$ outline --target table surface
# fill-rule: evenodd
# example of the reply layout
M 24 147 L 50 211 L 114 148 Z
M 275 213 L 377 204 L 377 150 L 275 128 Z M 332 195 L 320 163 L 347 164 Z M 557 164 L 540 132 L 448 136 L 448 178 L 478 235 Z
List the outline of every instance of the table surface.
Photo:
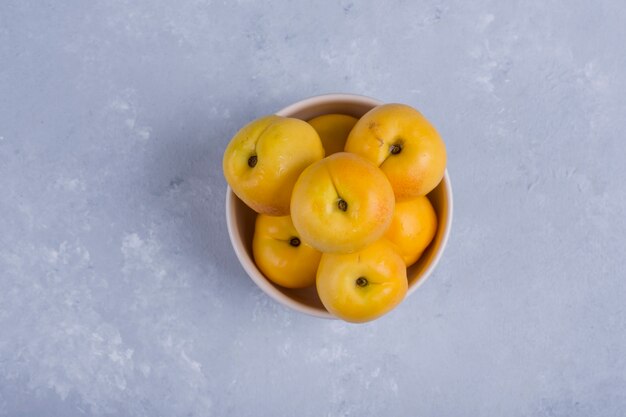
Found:
M 309 2 L 199 1 L 6 1 L 0 7 L 0 416 L 280 416 L 411 416 L 619 416 L 626 410 L 626 196 L 624 158 L 626 154 L 626 8 L 621 1 L 459 1 Z M 447 144 L 456 209 L 452 232 L 444 257 L 430 280 L 391 314 L 369 324 L 355 325 L 312 318 L 287 310 L 263 294 L 240 268 L 227 237 L 224 209 L 225 188 L 220 161 L 227 142 L 242 124 L 305 97 L 330 92 L 351 92 L 416 106 L 438 127 Z

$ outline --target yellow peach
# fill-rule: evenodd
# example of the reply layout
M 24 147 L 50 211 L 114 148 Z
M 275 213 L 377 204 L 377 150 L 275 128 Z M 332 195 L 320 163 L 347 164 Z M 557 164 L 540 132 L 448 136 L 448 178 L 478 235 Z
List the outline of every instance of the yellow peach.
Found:
M 294 184 L 303 170 L 312 163 L 324 158 L 324 150 L 320 139 L 314 128 L 302 120 L 271 115 L 256 120 L 246 125 L 232 138 L 225 151 L 223 161 L 223 170 L 225 178 L 235 194 L 246 204 L 256 212 L 272 215 L 289 215 L 291 195 Z
M 344 320 L 351 322 L 366 322 L 377 318 L 390 311 L 400 303 L 406 294 L 408 286 L 405 263 L 392 244 L 384 238 L 358 252 L 350 254 L 323 254 L 318 268 L 316 285 L 319 296 L 326 309 L 332 314 Z
M 435 235 L 437 228 L 437 219 L 435 211 L 427 196 L 422 196 L 408 200 L 396 202 L 395 208 L 391 223 L 385 234 L 386 238 L 396 245 L 407 266 L 411 265 L 417 261 L 422 253 L 428 246 Z
M 296 229 L 309 244 L 322 252 L 339 252 L 343 253 L 354 252 L 376 241 L 383 235 L 390 223 L 395 201 L 391 185 L 383 173 L 372 163 L 357 155 L 341 152 L 325 158 L 311 165 L 304 170 L 294 186 L 291 203 L 291 216 Z
M 290 216 L 271 216 L 259 214 L 256 220 L 253 241 L 253 254 L 256 264 L 264 275 L 272 282 L 287 288 L 303 288 L 314 284 L 321 253 L 313 248 L 301 239 L 292 222 Z
M 365 114 L 356 124 L 350 133 L 345 147 L 346 151 L 358 154 L 373 162 L 385 173 L 392 185 L 397 200 L 406 199 L 425 195 L 437 186 L 444 174 L 446 166 L 446 149 L 443 141 L 435 129 L 424 116 L 412 107 L 402 104 L 386 104 L 375 107 Z
M 348 135 L 358 119 L 348 115 L 340 114 L 326 114 L 314 118 L 308 121 L 315 129 L 319 135 L 325 150 L 326 156 L 339 152 L 343 152 Z

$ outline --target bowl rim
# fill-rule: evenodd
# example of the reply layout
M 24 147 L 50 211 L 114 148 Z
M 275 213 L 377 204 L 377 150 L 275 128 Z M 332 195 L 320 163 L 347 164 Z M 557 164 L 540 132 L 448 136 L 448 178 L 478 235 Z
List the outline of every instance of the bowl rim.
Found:
M 380 100 L 367 96 L 363 95 L 348 93 L 329 93 L 309 97 L 291 104 L 279 110 L 274 114 L 281 116 L 288 117 L 292 114 L 297 112 L 311 105 L 333 101 L 347 101 L 358 104 L 371 105 L 372 107 L 384 104 L 384 102 Z
M 328 319 L 338 319 L 327 311 L 322 311 L 316 308 L 299 302 L 288 296 L 279 290 L 259 271 L 251 257 L 247 255 L 244 243 L 237 232 L 236 219 L 234 213 L 234 205 L 237 197 L 227 184 L 225 203 L 227 227 L 231 244 L 240 263 L 248 275 L 261 290 L 279 303 L 305 314 L 316 317 Z M 446 168 L 442 181 L 444 187 L 445 197 L 448 203 L 448 213 L 440 246 L 429 265 L 422 273 L 420 277 L 408 290 L 405 298 L 414 293 L 431 275 L 440 261 L 447 244 L 452 226 L 453 214 L 453 196 L 451 182 Z M 348 101 L 354 103 L 376 106 L 384 103 L 380 100 L 362 95 L 346 93 L 332 93 L 309 97 L 291 104 L 274 113 L 281 116 L 288 116 L 311 105 L 333 101 Z

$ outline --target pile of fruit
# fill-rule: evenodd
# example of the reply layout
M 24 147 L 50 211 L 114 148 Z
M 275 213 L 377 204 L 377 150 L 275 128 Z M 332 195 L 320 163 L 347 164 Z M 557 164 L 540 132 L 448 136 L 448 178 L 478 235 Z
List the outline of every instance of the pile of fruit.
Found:
M 374 108 L 358 119 L 346 115 L 334 114 L 323 115 L 308 121 L 272 115 L 260 118 L 247 124 L 232 139 L 224 152 L 223 167 L 225 178 L 235 194 L 257 213 L 253 243 L 253 255 L 258 268 L 272 283 L 289 288 L 302 288 L 315 285 L 322 303 L 329 312 L 345 321 L 360 322 L 372 320 L 388 312 L 401 302 L 407 291 L 407 267 L 415 263 L 434 237 L 437 229 L 436 213 L 426 195 L 437 186 L 443 177 L 446 165 L 446 147 L 434 127 L 414 108 L 401 104 L 384 104 Z

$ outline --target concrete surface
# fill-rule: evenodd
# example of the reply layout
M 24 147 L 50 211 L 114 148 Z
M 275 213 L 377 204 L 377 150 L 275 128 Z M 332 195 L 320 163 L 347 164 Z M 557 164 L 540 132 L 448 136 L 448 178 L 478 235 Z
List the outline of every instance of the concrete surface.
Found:
M 14 416 L 623 416 L 626 409 L 626 167 L 626 23 L 626 7 L 623 1 L 383 1 L 379 2 L 213 1 L 8 1 L 0 3 L 0 416 Z M 238 265 L 227 238 L 223 206 L 225 183 L 221 173 L 221 155 L 228 140 L 243 123 L 304 97 L 326 92 L 351 92 L 414 105 L 436 124 L 446 141 L 455 196 L 455 220 L 448 249 L 433 278 L 394 312 L 375 323 L 358 326 L 306 317 L 286 310 L 261 293 Z

